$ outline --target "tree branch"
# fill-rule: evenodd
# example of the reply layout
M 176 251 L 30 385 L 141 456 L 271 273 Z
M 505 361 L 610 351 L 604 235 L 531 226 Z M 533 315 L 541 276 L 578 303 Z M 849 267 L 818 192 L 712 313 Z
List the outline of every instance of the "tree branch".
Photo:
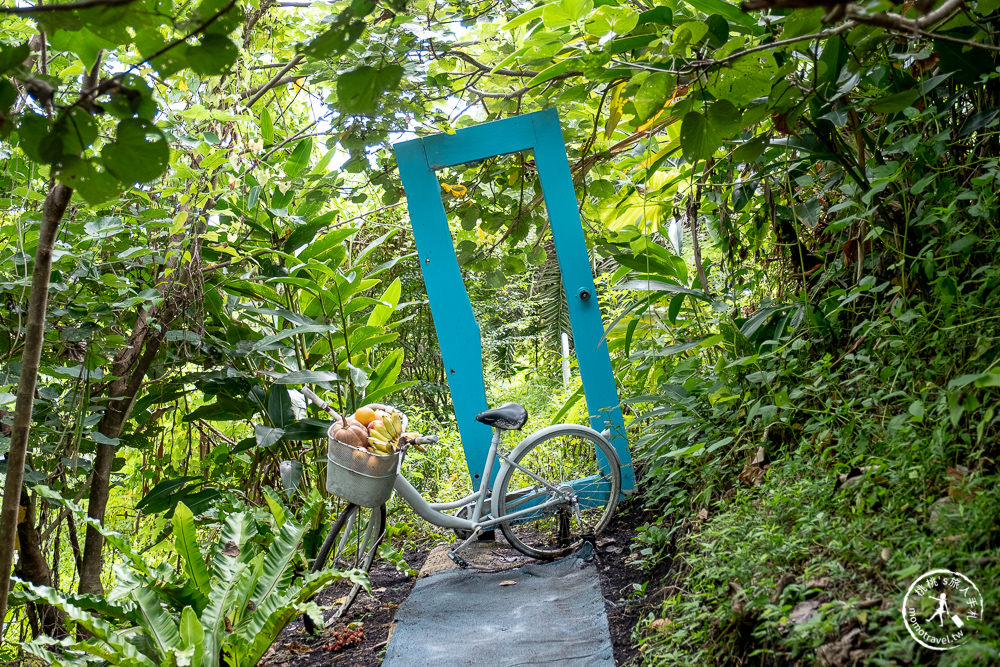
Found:
M 290 61 L 276 74 L 265 84 L 251 94 L 250 98 L 246 104 L 247 109 L 251 107 L 268 91 L 280 84 L 285 75 L 304 60 L 304 56 L 299 55 Z
M 473 57 L 465 52 L 454 50 L 443 52 L 442 57 L 453 56 L 457 57 L 472 65 L 481 71 L 485 73 L 499 74 L 504 76 L 523 77 L 532 77 L 537 76 L 538 72 L 523 70 L 516 70 L 503 68 L 495 69 L 477 60 Z
M 43 13 L 82 10 L 100 7 L 113 7 L 131 4 L 134 0 L 80 0 L 82 1 L 62 4 L 39 5 L 28 7 L 4 7 L 0 8 L 0 14 L 27 16 Z
M 288 84 L 298 79 L 305 78 L 305 75 L 288 75 L 272 82 L 269 82 L 258 88 L 248 90 L 241 93 L 241 99 L 245 99 L 249 97 L 255 97 L 259 94 L 265 93 L 269 90 Z M 246 105 L 251 107 L 251 104 Z

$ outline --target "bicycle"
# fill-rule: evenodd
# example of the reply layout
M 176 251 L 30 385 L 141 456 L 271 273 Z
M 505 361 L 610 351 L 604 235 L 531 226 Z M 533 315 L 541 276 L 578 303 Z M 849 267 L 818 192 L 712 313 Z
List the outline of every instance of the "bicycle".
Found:
M 461 567 L 469 567 L 459 553 L 486 531 L 499 527 L 509 544 L 532 559 L 553 559 L 570 553 L 587 541 L 593 542 L 612 518 L 621 492 L 620 460 L 607 435 L 584 425 L 559 424 L 539 429 L 522 440 L 508 454 L 501 450 L 504 432 L 520 430 L 529 418 L 525 408 L 513 402 L 477 414 L 476 419 L 494 429 L 478 490 L 456 501 L 429 503 L 401 472 L 404 449 L 390 478 L 391 487 L 381 502 L 369 507 L 350 502 L 337 517 L 315 559 L 312 571 L 322 570 L 330 556 L 337 567 L 369 571 L 386 528 L 386 501 L 393 490 L 417 515 L 433 525 L 455 531 L 462 542 L 448 552 L 449 557 Z M 344 614 L 355 599 L 362 585 L 353 583 L 349 592 L 337 601 L 337 607 L 327 625 Z M 303 389 L 307 399 L 336 416 L 336 412 L 309 389 Z M 425 436 L 423 444 L 436 444 L 437 436 Z M 305 622 L 308 632 L 315 630 L 307 615 Z M 500 463 L 495 479 L 492 472 L 498 459 Z

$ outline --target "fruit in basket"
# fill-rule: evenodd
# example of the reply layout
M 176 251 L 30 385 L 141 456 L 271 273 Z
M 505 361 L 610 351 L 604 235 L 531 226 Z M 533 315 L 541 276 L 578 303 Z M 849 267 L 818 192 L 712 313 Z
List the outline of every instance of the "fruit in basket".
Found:
M 383 420 L 384 426 L 391 439 L 397 439 L 400 435 L 402 431 L 402 420 L 399 413 L 393 412 Z
M 375 411 L 372 407 L 366 405 L 357 409 L 353 416 L 363 425 L 367 427 L 373 421 L 377 418 Z
M 368 443 L 368 430 L 357 420 L 352 417 L 342 417 L 340 422 L 336 423 L 333 428 L 331 433 L 334 438 L 344 443 L 361 449 L 365 448 Z
M 376 418 L 368 423 L 367 426 L 370 433 L 373 430 L 380 429 L 384 424 L 383 419 Z

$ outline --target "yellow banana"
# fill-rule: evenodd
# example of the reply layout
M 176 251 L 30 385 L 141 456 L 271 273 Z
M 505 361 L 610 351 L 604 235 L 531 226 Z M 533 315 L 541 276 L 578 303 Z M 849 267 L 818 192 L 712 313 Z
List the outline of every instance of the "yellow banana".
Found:
M 383 424 L 385 427 L 391 438 L 395 438 L 399 436 L 401 429 L 401 422 L 398 413 L 393 412 L 387 418 L 383 420 Z

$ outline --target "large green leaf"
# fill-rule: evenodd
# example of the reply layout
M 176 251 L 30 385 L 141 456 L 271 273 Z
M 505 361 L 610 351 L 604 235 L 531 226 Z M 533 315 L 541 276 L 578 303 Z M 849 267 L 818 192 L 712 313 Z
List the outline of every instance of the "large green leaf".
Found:
M 253 600 L 264 601 L 270 595 L 289 582 L 292 576 L 291 565 L 295 559 L 297 551 L 307 526 L 299 526 L 292 522 L 286 522 L 281 528 L 279 533 L 270 546 L 263 560 L 263 565 L 260 578 L 256 581 L 253 591 Z
M 89 70 L 94 66 L 102 50 L 108 50 L 115 47 L 114 43 L 98 35 L 85 27 L 74 31 L 58 30 L 53 33 L 50 38 L 50 44 L 55 50 L 72 52 L 79 56 L 85 67 Z
M 157 664 L 141 653 L 132 645 L 126 641 L 117 628 L 72 603 L 58 591 L 50 587 L 40 586 L 14 578 L 13 580 L 22 586 L 22 595 L 35 602 L 44 602 L 58 608 L 64 612 L 68 621 L 74 622 L 112 649 L 112 656 L 119 659 L 119 664 L 141 665 L 143 667 L 153 667 Z
M 279 428 L 282 428 L 295 420 L 289 389 L 280 385 L 273 385 L 268 393 L 267 404 L 267 414 L 273 425 Z
M 779 76 L 779 68 L 772 54 L 766 52 L 746 55 L 729 64 L 713 69 L 708 77 L 707 88 L 715 98 L 728 100 L 737 107 L 744 107 L 756 98 L 769 95 L 773 81 Z
M 684 157 L 691 162 L 710 158 L 721 144 L 721 139 L 713 130 L 707 118 L 699 112 L 691 111 L 684 116 L 681 127 L 680 143 Z
M 378 99 L 381 94 L 397 86 L 403 74 L 403 67 L 394 64 L 385 66 L 379 69 L 368 65 L 362 65 L 339 76 L 337 82 L 337 93 L 340 111 L 347 114 L 358 115 L 374 113 L 378 105 Z
M 378 299 L 379 305 L 374 308 L 369 316 L 367 323 L 368 325 L 381 326 L 386 324 L 394 311 L 398 304 L 401 292 L 401 280 L 397 277 L 385 290 Z
M 163 174 L 169 162 L 169 145 L 166 137 L 161 130 L 150 122 L 140 118 L 133 118 L 120 121 L 115 142 L 105 145 L 101 153 L 103 162 L 108 171 L 124 184 L 142 183 L 154 180 Z
M 147 588 L 138 588 L 132 593 L 143 620 L 142 627 L 145 635 L 153 640 L 160 653 L 161 661 L 171 651 L 180 647 L 180 636 L 177 624 L 170 617 L 161 605 L 161 601 L 153 591 Z
M 270 335 L 256 342 L 253 347 L 254 351 L 263 351 L 282 348 L 286 346 L 279 343 L 292 336 L 299 335 L 325 333 L 337 331 L 339 329 L 334 325 L 324 325 L 316 324 L 314 325 L 302 325 L 286 329 Z
M 176 507 L 172 518 L 175 540 L 175 547 L 182 561 L 183 570 L 194 585 L 205 596 L 209 595 L 211 587 L 210 576 L 197 540 L 193 512 L 181 501 Z
M 661 110 L 672 92 L 676 83 L 676 76 L 662 72 L 655 72 L 643 78 L 633 100 L 633 104 L 636 110 L 638 121 L 645 121 L 657 112 Z
M 594 6 L 593 0 L 556 0 L 544 6 L 542 14 L 543 23 L 549 28 L 561 28 L 581 20 L 590 14 Z
M 239 48 L 226 36 L 219 34 L 207 34 L 202 37 L 199 44 L 190 46 L 187 51 L 187 58 L 191 68 L 195 72 L 206 76 L 223 74 L 234 64 L 239 54 Z
M 310 136 L 298 142 L 283 167 L 286 175 L 290 177 L 295 177 L 305 169 L 307 165 L 312 152 L 313 144 L 313 140 Z

